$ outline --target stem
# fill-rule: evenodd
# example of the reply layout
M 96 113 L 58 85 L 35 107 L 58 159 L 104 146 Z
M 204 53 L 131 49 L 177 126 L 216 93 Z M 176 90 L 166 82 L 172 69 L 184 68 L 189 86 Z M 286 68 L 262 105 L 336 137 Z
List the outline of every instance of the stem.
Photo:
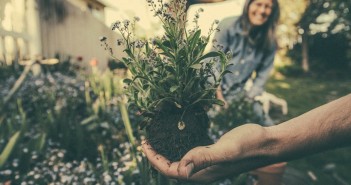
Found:
M 135 138 L 134 138 L 132 129 L 127 110 L 125 103 L 124 104 L 121 100 L 119 103 L 119 106 L 122 118 L 125 128 L 129 141 L 131 144 L 131 153 L 134 159 L 132 160 L 135 161 L 140 171 L 142 170 L 142 167 L 137 158 L 137 154 Z
M 8 94 L 4 99 L 4 103 L 3 105 L 4 107 L 16 92 L 24 81 L 28 74 L 34 62 L 35 61 L 31 61 L 28 65 L 27 64 L 24 70 L 20 76 L 17 80 L 12 88 Z

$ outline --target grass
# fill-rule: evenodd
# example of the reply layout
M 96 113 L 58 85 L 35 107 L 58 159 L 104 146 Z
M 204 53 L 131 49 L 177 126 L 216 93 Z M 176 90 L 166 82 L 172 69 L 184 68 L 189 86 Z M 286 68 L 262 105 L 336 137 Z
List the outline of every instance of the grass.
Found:
M 350 93 L 351 91 L 351 78 L 341 78 L 343 79 L 333 78 L 329 79 L 325 78 L 322 79 L 311 76 L 300 76 L 298 77 L 285 77 L 279 80 L 273 78 L 267 83 L 266 90 L 271 93 L 277 96 L 285 99 L 288 103 L 289 113 L 279 119 L 283 121 L 297 116 L 305 112 L 328 102 L 334 100 Z M 306 157 L 301 159 L 289 162 L 289 166 L 306 173 L 309 171 L 316 175 L 317 179 L 314 184 L 321 185 L 325 185 L 336 184 L 331 177 L 332 176 L 326 174 L 323 170 L 324 166 L 329 163 L 335 163 L 338 175 L 340 176 L 349 183 L 351 183 L 351 178 L 350 174 L 351 166 L 351 147 L 329 151 Z

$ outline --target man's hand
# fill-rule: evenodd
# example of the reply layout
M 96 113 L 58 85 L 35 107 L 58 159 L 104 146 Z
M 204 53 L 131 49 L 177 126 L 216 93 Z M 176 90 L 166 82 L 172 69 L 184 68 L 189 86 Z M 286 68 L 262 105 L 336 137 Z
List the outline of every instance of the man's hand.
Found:
M 212 182 L 230 175 L 234 175 L 256 167 L 261 163 L 249 162 L 243 154 L 247 154 L 254 153 L 254 151 L 246 152 L 248 150 L 254 150 L 254 146 L 263 138 L 264 130 L 261 126 L 254 124 L 246 124 L 230 131 L 224 135 L 214 144 L 206 146 L 200 146 L 190 150 L 179 162 L 171 162 L 163 156 L 157 153 L 146 141 L 142 143 L 143 151 L 153 167 L 164 175 L 174 179 L 205 183 Z
M 214 181 L 218 179 L 228 172 L 224 169 L 228 168 L 228 165 L 216 165 L 208 166 L 210 163 L 209 153 L 209 148 L 205 147 L 198 147 L 188 152 L 190 158 L 193 156 L 202 156 L 204 164 L 196 167 L 196 173 L 195 171 L 195 167 L 193 163 L 189 163 L 188 164 L 189 160 L 182 161 L 182 167 L 180 167 L 180 162 L 171 162 L 163 156 L 154 151 L 152 147 L 145 140 L 142 144 L 142 146 L 144 153 L 153 167 L 158 171 L 169 178 L 184 181 L 203 183 L 209 183 Z

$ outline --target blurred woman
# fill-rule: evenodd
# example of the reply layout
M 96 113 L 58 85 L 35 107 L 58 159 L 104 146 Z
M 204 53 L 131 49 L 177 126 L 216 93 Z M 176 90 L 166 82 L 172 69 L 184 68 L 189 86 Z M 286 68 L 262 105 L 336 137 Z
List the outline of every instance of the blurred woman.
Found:
M 275 32 L 280 13 L 278 0 L 246 0 L 242 15 L 238 17 L 230 17 L 222 20 L 219 26 L 220 31 L 214 36 L 213 48 L 219 48 L 225 52 L 232 52 L 232 58 L 228 69 L 232 72 L 224 76 L 221 86 L 217 92 L 217 97 L 227 103 L 225 107 L 241 93 L 244 93 L 248 98 L 253 99 L 264 91 L 264 86 L 273 67 L 273 62 L 277 47 Z M 273 123 L 269 116 L 263 114 L 262 106 L 257 101 L 254 105 L 254 111 L 260 119 L 259 124 L 266 126 L 271 126 Z M 245 86 L 252 77 L 252 86 L 247 90 L 244 89 Z

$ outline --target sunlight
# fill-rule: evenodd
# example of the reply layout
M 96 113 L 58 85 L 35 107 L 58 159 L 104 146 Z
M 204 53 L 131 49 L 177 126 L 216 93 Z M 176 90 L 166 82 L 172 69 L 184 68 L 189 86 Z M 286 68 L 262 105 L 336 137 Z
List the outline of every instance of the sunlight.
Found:
M 9 2 L 5 5 L 4 12 L 4 18 L 1 23 L 3 29 L 9 31 L 13 30 L 12 29 L 12 23 L 11 16 L 13 11 L 13 7 L 11 3 Z

